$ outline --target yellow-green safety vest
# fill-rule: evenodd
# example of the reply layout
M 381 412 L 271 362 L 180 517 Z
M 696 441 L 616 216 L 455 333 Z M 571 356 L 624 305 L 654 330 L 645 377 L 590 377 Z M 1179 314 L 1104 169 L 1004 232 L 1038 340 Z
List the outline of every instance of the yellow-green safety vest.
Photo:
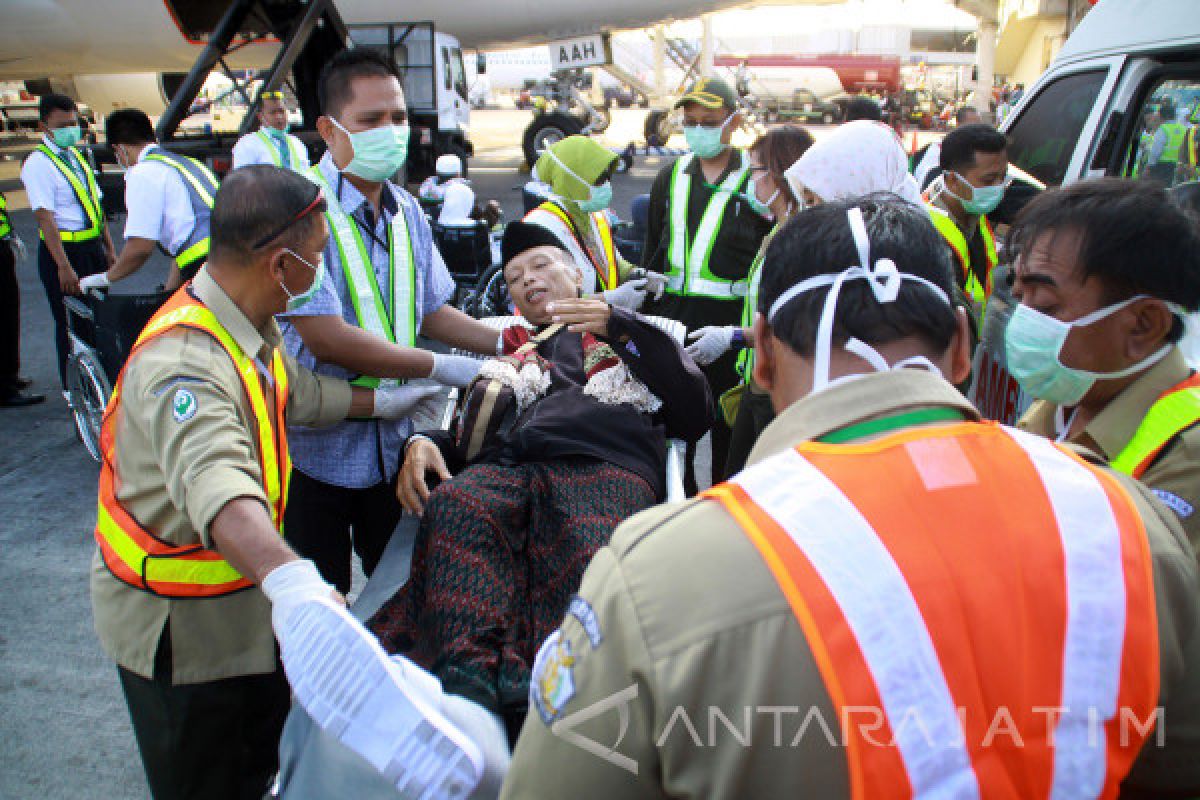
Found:
M 216 193 L 219 187 L 219 182 L 214 173 L 198 160 L 154 146 L 144 158 L 165 164 L 176 170 L 183 179 L 189 198 L 195 222 L 193 229 L 182 245 L 173 253 L 167 251 L 174 259 L 178 268 L 182 270 L 199 263 L 208 257 L 210 243 L 210 219 Z
M 298 172 L 302 172 L 307 161 L 307 154 L 300 143 L 292 136 L 284 134 L 283 141 L 288 150 L 291 163 L 286 167 Z M 261 129 L 255 133 L 265 145 L 276 167 L 285 168 L 281 152 L 277 143 L 277 138 Z
M 7 209 L 7 201 L 3 194 L 0 194 L 0 239 L 7 237 L 12 231 L 11 221 Z
M 721 300 L 731 300 L 745 297 L 748 284 L 747 280 L 730 280 L 714 275 L 709 266 L 709 258 L 719 232 L 726 207 L 732 198 L 744 189 L 749 177 L 749 160 L 744 152 L 738 151 L 739 164 L 712 193 L 694 236 L 690 236 L 687 223 L 691 178 L 688 171 L 695 154 L 689 154 L 677 160 L 673 169 L 669 193 L 669 237 L 667 283 L 665 289 L 667 293 L 685 296 L 698 296 Z
M 781 225 L 777 223 L 764 239 L 751 265 L 747 278 L 747 291 L 744 299 L 741 320 L 741 327 L 746 328 L 752 327 L 757 307 L 757 300 L 761 279 L 761 272 L 767 248 Z M 755 358 L 754 348 L 747 346 L 738 354 L 737 369 L 746 385 L 751 383 Z
M 1158 163 L 1174 163 L 1178 161 L 1182 144 L 1187 133 L 1187 127 L 1180 123 L 1174 122 L 1165 122 L 1158 128 L 1166 133 L 1166 143 Z
M 41 144 L 35 149 L 48 157 L 69 183 L 88 220 L 88 226 L 78 231 L 58 231 L 62 242 L 85 242 L 98 238 L 103 230 L 103 214 L 101 204 L 101 193 L 95 179 L 93 171 L 78 149 L 74 147 L 65 148 L 80 164 L 86 180 L 86 184 L 80 181 L 78 173 L 45 144 Z M 39 238 L 44 239 L 44 235 L 39 230 Z
M 994 236 L 986 215 L 979 216 L 979 228 L 985 244 L 987 262 L 986 283 L 982 285 L 971 268 L 969 249 L 965 237 L 949 214 L 932 204 L 927 204 L 929 215 L 935 227 L 949 245 L 957 258 L 964 283 L 964 290 L 981 312 L 986 308 L 986 302 L 992 291 L 991 275 L 998 262 L 998 257 Z
M 392 343 L 412 347 L 416 344 L 416 271 L 411 239 L 404 208 L 397 208 L 388 231 L 389 276 L 391 295 L 391 312 L 389 316 L 370 256 L 357 225 L 341 207 L 337 195 L 329 186 L 318 166 L 313 166 L 308 174 L 323 191 L 327 205 L 326 215 L 338 252 L 359 327 Z M 362 376 L 351 382 L 355 385 L 371 388 L 399 385 L 402 381 Z
M 1152 405 L 1130 441 L 1110 463 L 1112 468 L 1139 479 L 1153 463 L 1162 449 L 1177 435 L 1200 422 L 1200 375 L 1193 375 L 1166 392 Z

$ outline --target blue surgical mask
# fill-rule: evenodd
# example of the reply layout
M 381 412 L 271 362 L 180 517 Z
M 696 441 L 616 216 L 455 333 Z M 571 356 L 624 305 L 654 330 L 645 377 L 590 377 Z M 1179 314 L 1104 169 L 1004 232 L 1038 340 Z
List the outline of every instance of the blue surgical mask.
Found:
M 1114 380 L 1132 375 L 1155 364 L 1169 353 L 1171 345 L 1167 344 L 1146 359 L 1117 372 L 1099 373 L 1072 368 L 1062 364 L 1059 356 L 1072 328 L 1089 326 L 1105 318 L 1147 295 L 1139 295 L 1103 308 L 1070 322 L 1063 322 L 1023 304 L 1017 306 L 1005 330 L 1005 345 L 1007 369 L 1027 393 L 1058 406 L 1076 406 L 1098 380 Z
M 406 163 L 410 131 L 409 126 L 388 124 L 352 134 L 336 119 L 331 118 L 332 123 L 348 136 L 354 152 L 353 158 L 344 171 L 370 182 L 379 183 L 387 181 Z
M 950 191 L 948 187 L 943 186 L 943 190 L 960 201 L 966 213 L 972 215 L 981 215 L 989 213 L 995 210 L 1002 200 L 1006 189 L 1011 182 L 1011 178 L 1006 178 L 1001 184 L 993 186 L 976 187 L 969 183 L 964 177 L 957 173 L 954 173 L 962 183 L 971 188 L 972 193 L 970 198 L 964 198 Z
M 81 139 L 82 135 L 81 128 L 78 124 L 61 128 L 55 129 L 50 132 L 54 143 L 59 147 L 64 149 L 75 146 Z
M 314 265 L 290 249 L 285 248 L 284 252 L 288 253 L 314 271 L 314 278 L 310 288 L 299 294 L 293 295 L 281 280 L 279 284 L 288 298 L 285 307 L 285 313 L 296 311 L 308 303 L 322 288 L 324 279 L 324 270 L 323 257 L 319 258 L 317 264 Z
M 282 140 L 290 130 L 290 121 L 285 121 L 282 128 L 264 127 L 264 129 L 269 135 Z
M 721 125 L 713 127 L 699 125 L 695 126 L 683 126 L 684 136 L 690 150 L 698 157 L 702 159 L 716 158 L 728 145 L 721 141 L 725 128 L 735 115 L 731 113 Z
M 580 201 L 578 205 L 583 212 L 588 213 L 593 213 L 605 210 L 611 205 L 613 194 L 613 190 L 610 182 L 606 181 L 603 185 L 591 187 L 591 192 L 588 200 Z
M 778 187 L 768 200 L 764 202 L 759 200 L 757 192 L 756 177 L 752 175 L 748 181 L 745 196 L 747 202 L 751 209 L 769 221 L 774 221 L 774 214 L 769 207 L 777 199 L 780 192 Z

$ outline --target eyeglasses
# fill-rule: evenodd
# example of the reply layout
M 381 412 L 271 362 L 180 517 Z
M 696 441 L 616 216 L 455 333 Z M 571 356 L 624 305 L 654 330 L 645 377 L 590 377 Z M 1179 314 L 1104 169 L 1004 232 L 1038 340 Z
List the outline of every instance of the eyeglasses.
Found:
M 252 249 L 256 250 L 261 249 L 283 234 L 286 230 L 314 211 L 319 210 L 323 211 L 325 206 L 325 200 L 322 190 L 318 188 L 312 201 L 276 230 L 256 242 Z

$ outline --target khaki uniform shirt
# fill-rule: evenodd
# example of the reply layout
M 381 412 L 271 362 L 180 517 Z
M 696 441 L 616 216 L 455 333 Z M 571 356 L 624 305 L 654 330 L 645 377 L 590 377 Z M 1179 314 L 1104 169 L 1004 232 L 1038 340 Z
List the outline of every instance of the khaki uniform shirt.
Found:
M 532 684 L 539 688 L 550 670 L 558 668 L 561 720 L 553 730 L 531 706 L 504 786 L 504 798 L 822 798 L 849 798 L 848 769 L 833 706 L 806 639 L 786 599 L 755 546 L 717 501 L 694 499 L 686 503 L 652 509 L 623 524 L 590 565 L 560 632 L 570 649 L 570 666 L 536 664 Z M 1200 592 L 1195 563 L 1176 521 L 1132 481 L 1125 481 L 1144 517 L 1154 565 L 1168 747 L 1153 752 L 1155 777 L 1169 786 L 1183 774 L 1200 779 L 1195 755 L 1200 739 L 1197 700 L 1200 696 Z M 973 421 L 979 416 L 947 383 L 925 372 L 906 370 L 864 377 L 802 400 L 783 412 L 764 432 L 748 461 L 752 464 L 800 443 L 862 421 L 916 408 L 953 407 Z M 1168 757 L 1176 759 L 1174 774 L 1161 765 Z M 821 720 L 831 728 L 834 744 L 821 728 Z
M 230 500 L 250 496 L 268 504 L 262 484 L 255 418 L 232 359 L 211 335 L 191 329 L 181 329 L 155 338 L 131 357 L 124 372 L 120 412 L 115 422 L 117 498 L 133 517 L 166 541 L 180 545 L 200 542 L 212 549 L 210 523 Z M 92 564 L 91 589 L 95 626 L 105 652 L 121 667 L 152 679 L 156 651 L 165 625 L 169 624 L 174 684 L 188 684 L 274 671 L 277 662 L 268 602 L 257 587 L 216 598 L 169 599 L 135 589 L 113 577 L 97 551 Z M 329 425 L 346 417 L 352 392 L 344 381 L 315 376 L 284 356 L 289 382 L 288 421 L 308 425 Z M 274 321 L 259 332 L 203 268 L 193 280 L 194 295 L 207 306 L 246 354 L 256 354 L 264 376 L 272 348 L 280 346 L 280 333 Z M 197 402 L 194 415 L 179 423 L 172 412 L 176 389 L 188 388 Z
M 1153 404 L 1164 393 L 1189 377 L 1192 372 L 1179 348 L 1174 348 L 1168 356 L 1147 371 L 1108 404 L 1071 443 L 1092 451 L 1108 462 L 1116 458 L 1131 440 Z M 1200 424 L 1185 430 L 1167 444 L 1140 479 L 1160 500 L 1177 514 L 1193 548 L 1200 548 L 1200 471 Z M 1054 439 L 1058 436 L 1055 418 L 1056 407 L 1044 401 L 1034 402 L 1017 427 Z

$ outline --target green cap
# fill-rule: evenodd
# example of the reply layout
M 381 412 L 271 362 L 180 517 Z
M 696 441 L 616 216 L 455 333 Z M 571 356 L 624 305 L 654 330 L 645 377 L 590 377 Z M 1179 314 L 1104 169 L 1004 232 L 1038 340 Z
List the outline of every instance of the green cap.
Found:
M 738 97 L 732 88 L 725 82 L 716 78 L 701 78 L 695 82 L 683 96 L 675 104 L 676 109 L 688 103 L 696 103 L 706 108 L 713 109 L 724 107 L 735 111 L 738 107 Z

